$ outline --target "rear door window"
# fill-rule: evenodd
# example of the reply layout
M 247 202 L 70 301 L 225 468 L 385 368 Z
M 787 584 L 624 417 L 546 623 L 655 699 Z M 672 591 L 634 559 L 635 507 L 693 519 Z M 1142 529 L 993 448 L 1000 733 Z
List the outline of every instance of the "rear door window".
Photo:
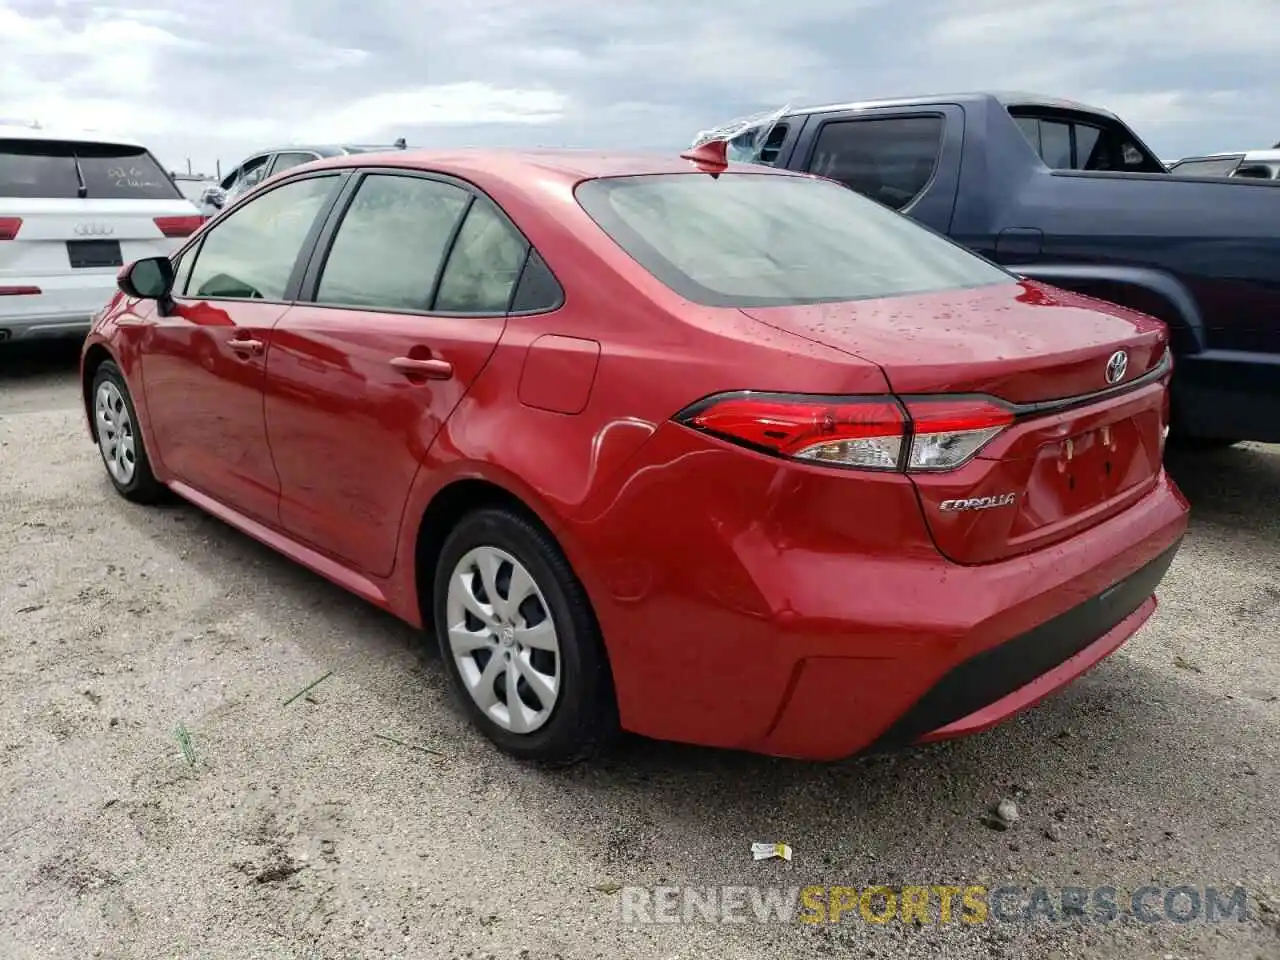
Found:
M 310 162 L 319 158 L 316 154 L 308 152 L 283 152 L 276 155 L 270 171 L 271 176 L 290 168 Z
M 150 153 L 142 147 L 74 141 L 25 140 L 0 140 L 0 197 L 59 199 L 83 197 L 91 199 L 180 199 L 182 194 L 169 176 Z
M 237 195 L 250 189 L 264 179 L 271 156 L 265 155 L 247 160 L 229 179 L 229 182 L 224 181 L 224 187 L 231 195 Z
M 490 200 L 479 196 L 472 205 L 453 245 L 442 277 L 434 306 L 434 311 L 474 313 L 492 315 L 506 313 L 526 258 L 527 244 L 502 215 Z
M 932 178 L 939 157 L 944 128 L 943 117 L 935 115 L 830 121 L 821 128 L 809 168 L 811 172 L 839 181 L 860 193 L 895 209 L 902 209 L 918 196 Z
M 1274 173 L 1271 167 L 1265 164 L 1242 164 L 1232 175 L 1237 178 L 1258 179 L 1273 179 Z
M 458 225 L 473 195 L 458 186 L 422 177 L 370 174 L 364 178 L 342 219 L 325 260 L 314 300 L 320 304 L 381 310 L 428 311 L 435 281 Z

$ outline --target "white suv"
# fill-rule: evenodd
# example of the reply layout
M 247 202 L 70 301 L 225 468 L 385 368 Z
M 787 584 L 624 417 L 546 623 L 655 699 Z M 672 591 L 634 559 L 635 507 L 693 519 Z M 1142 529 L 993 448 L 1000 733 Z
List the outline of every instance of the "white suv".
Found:
M 183 239 L 200 227 L 204 218 L 145 147 L 127 140 L 60 134 L 32 126 L 0 125 L 0 341 L 85 334 L 93 317 L 113 296 L 119 267 L 134 260 L 171 253 Z

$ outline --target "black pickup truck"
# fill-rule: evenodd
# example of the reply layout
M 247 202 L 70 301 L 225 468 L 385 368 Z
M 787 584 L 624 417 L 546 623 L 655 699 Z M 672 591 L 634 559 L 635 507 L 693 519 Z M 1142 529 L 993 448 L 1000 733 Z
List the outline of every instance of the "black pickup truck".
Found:
M 1151 150 L 1114 114 L 1077 103 L 1033 95 L 984 93 L 853 103 L 783 111 L 739 126 L 730 143 L 730 157 L 828 176 L 944 234 L 1015 273 L 1141 310 L 1169 324 L 1175 353 L 1171 438 L 1208 445 L 1246 440 L 1280 442 L 1280 181 L 1172 176 Z

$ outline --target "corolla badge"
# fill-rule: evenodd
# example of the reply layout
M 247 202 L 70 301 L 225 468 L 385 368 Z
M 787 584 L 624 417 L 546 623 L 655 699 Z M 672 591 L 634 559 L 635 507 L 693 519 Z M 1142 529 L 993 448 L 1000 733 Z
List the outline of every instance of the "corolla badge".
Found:
M 940 511 L 949 511 L 985 510 L 1012 505 L 1016 499 L 1016 494 L 1011 492 L 1006 494 L 984 497 L 961 499 L 951 499 L 942 501 L 939 506 Z
M 114 232 L 114 227 L 106 223 L 96 222 L 94 223 L 80 223 L 75 225 L 74 230 L 75 234 L 82 237 L 103 237 L 112 235 Z
M 1125 351 L 1119 349 L 1108 358 L 1105 371 L 1106 383 L 1115 384 L 1122 380 L 1127 370 L 1128 359 Z

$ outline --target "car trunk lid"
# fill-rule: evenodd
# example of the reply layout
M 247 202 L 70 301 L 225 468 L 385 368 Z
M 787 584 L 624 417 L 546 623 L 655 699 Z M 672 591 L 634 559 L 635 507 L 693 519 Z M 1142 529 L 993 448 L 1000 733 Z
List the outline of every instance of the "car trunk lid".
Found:
M 958 563 L 993 562 L 1060 541 L 1119 512 L 1152 487 L 1161 469 L 1169 365 L 1166 329 L 1159 321 L 1100 301 L 1026 281 L 906 298 L 746 309 L 760 321 L 877 363 L 915 420 L 926 423 L 930 406 L 940 395 L 994 398 L 1013 421 L 964 465 L 948 471 L 912 471 L 924 515 L 940 552 Z

